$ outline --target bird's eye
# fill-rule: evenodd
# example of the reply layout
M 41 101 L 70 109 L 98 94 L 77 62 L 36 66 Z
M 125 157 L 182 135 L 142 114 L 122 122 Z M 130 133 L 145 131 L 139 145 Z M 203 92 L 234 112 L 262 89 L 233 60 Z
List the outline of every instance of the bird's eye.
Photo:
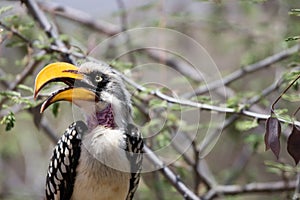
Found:
M 95 80 L 97 82 L 101 82 L 102 81 L 102 77 L 100 75 L 96 75 Z

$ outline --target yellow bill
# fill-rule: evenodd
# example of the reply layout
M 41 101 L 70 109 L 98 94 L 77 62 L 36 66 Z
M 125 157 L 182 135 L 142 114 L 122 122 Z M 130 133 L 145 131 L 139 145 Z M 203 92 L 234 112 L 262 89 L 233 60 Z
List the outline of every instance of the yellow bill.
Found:
M 48 98 L 42 105 L 40 112 L 42 112 L 49 106 L 55 102 L 60 101 L 67 101 L 75 103 L 77 105 L 77 100 L 82 101 L 95 101 L 97 98 L 96 94 L 92 91 L 82 87 L 77 87 L 74 85 L 75 81 L 82 81 L 85 75 L 78 73 L 78 68 L 71 64 L 63 62 L 53 63 L 48 65 L 39 72 L 35 80 L 34 98 L 36 98 L 38 94 L 48 83 L 53 82 L 62 82 L 66 83 L 69 87 L 59 90 L 51 94 Z

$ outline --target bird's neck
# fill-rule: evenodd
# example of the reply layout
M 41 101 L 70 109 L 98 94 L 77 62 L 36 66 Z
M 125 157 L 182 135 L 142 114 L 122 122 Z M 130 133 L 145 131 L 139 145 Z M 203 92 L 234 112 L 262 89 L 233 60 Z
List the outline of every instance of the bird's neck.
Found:
M 101 110 L 96 112 L 89 116 L 88 117 L 87 122 L 89 130 L 93 130 L 95 128 L 99 125 L 104 126 L 104 127 L 113 129 L 117 127 L 116 126 L 114 118 L 113 110 L 111 104 L 108 105 L 108 106 Z

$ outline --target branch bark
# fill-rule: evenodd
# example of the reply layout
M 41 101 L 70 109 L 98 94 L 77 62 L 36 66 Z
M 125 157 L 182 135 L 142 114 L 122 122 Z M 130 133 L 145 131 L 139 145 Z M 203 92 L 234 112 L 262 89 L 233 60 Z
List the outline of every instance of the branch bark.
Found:
M 54 44 L 60 49 L 64 51 L 65 51 L 69 48 L 66 48 L 65 44 L 59 39 L 59 35 L 54 28 L 54 27 L 48 20 L 44 13 L 39 7 L 35 0 L 21 0 L 21 2 L 25 4 L 28 10 L 28 11 L 39 24 L 49 38 L 53 38 L 54 42 L 52 43 Z M 63 59 L 67 62 L 74 63 L 73 57 L 72 59 L 70 55 L 71 54 L 63 54 Z
M 203 198 L 206 200 L 210 200 L 220 195 L 238 195 L 252 193 L 266 193 L 275 192 L 290 191 L 294 190 L 296 185 L 296 181 L 284 182 L 286 181 L 280 181 L 276 182 L 258 183 L 250 183 L 243 186 L 237 185 L 227 185 L 217 186 L 208 192 Z
M 182 194 L 185 199 L 190 200 L 201 200 L 201 198 L 200 198 L 193 193 L 180 179 L 175 173 L 171 171 L 171 169 L 164 165 L 164 163 L 155 155 L 153 151 L 146 146 L 144 146 L 144 151 L 145 155 L 154 165 L 158 167 L 167 180 L 176 188 L 178 192 Z
M 47 12 L 56 14 L 57 15 L 67 18 L 80 23 L 97 31 L 108 36 L 112 36 L 121 32 L 122 30 L 121 28 L 117 26 L 107 22 L 98 20 L 96 22 L 93 17 L 87 13 L 81 11 L 67 6 L 64 6 L 60 4 L 52 2 L 40 1 L 38 3 L 41 8 Z
M 262 60 L 250 65 L 248 65 L 226 76 L 221 80 L 217 80 L 206 85 L 198 87 L 193 93 L 189 94 L 189 93 L 184 95 L 186 99 L 187 98 L 190 98 L 196 95 L 200 95 L 213 90 L 217 88 L 222 86 L 227 85 L 245 76 L 246 75 L 257 71 L 271 66 L 271 65 L 275 63 L 283 60 L 300 51 L 300 47 L 299 43 L 297 45 L 270 56 Z

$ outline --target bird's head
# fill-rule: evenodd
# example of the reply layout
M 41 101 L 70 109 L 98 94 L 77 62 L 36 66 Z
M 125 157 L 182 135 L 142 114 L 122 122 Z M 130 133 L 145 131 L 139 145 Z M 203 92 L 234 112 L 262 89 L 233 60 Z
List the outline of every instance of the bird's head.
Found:
M 131 119 L 131 107 L 130 96 L 123 83 L 121 77 L 117 74 L 105 63 L 97 63 L 89 62 L 82 64 L 79 68 L 71 64 L 62 62 L 58 62 L 47 65 L 40 71 L 35 80 L 34 98 L 36 98 L 39 93 L 45 86 L 51 82 L 61 82 L 66 83 L 67 87 L 54 92 L 45 100 L 41 107 L 41 113 L 50 105 L 58 101 L 69 101 L 80 107 L 84 112 L 87 118 L 88 125 L 93 128 L 99 124 L 111 127 L 112 128 L 116 126 L 124 128 Z

